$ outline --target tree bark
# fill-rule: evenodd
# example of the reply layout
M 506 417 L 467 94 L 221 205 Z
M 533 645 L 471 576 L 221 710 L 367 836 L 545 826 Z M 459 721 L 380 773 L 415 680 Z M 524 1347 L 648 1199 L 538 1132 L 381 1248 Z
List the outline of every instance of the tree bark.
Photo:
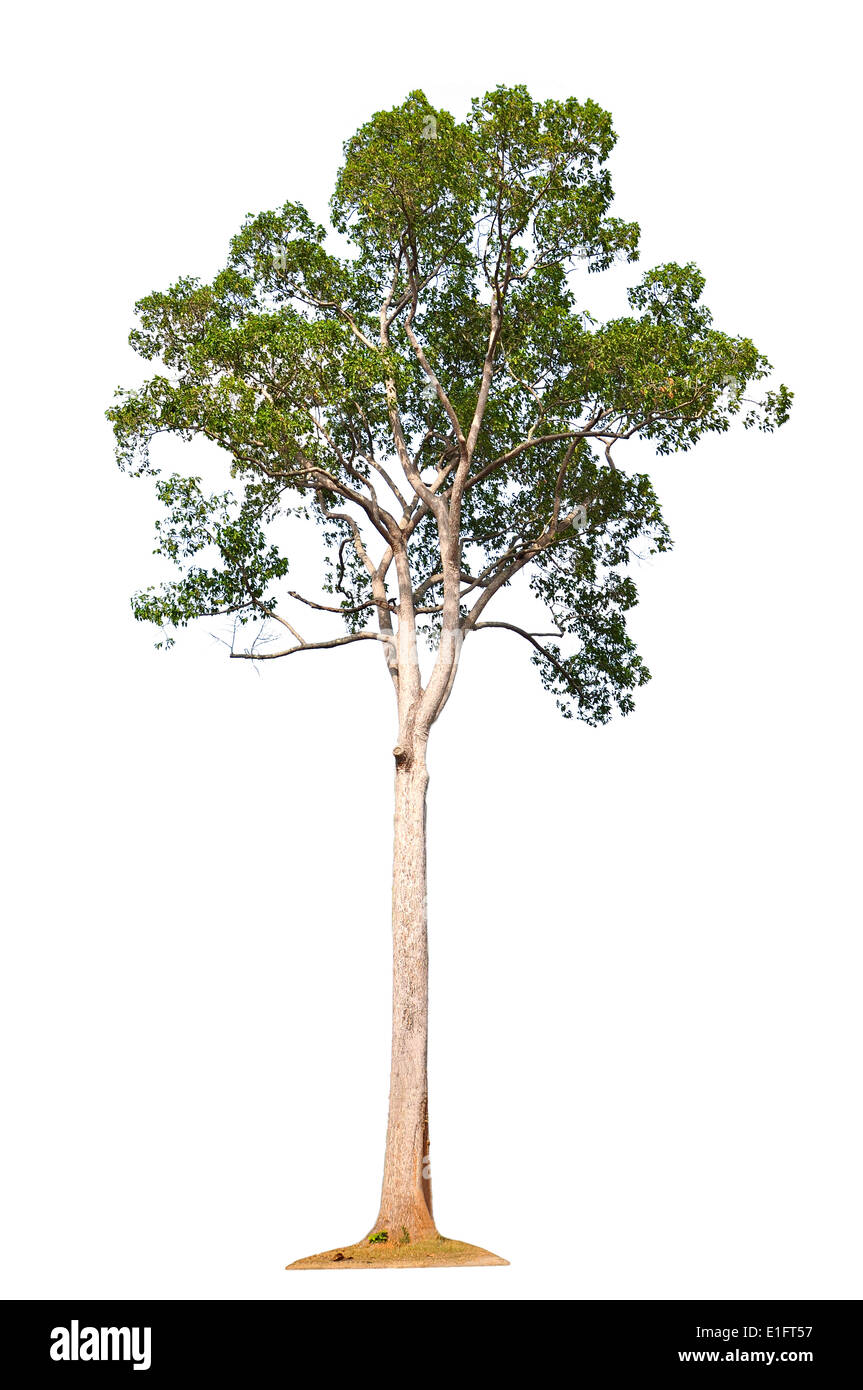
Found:
M 409 742 L 394 749 L 396 760 L 392 910 L 393 962 L 392 1052 L 389 1109 L 381 1207 L 372 1233 L 386 1231 L 389 1243 L 415 1241 L 437 1234 L 432 1214 L 427 1088 L 428 966 L 426 881 L 426 796 L 428 780 L 425 751 L 427 737 L 412 731 Z

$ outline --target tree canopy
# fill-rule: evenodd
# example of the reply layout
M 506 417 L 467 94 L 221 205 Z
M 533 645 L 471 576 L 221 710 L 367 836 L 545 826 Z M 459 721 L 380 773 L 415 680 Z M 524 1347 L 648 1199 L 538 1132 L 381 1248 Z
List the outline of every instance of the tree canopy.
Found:
M 163 512 L 157 525 L 157 551 L 178 565 L 177 579 L 133 596 L 134 615 L 167 631 L 216 613 L 280 623 L 288 635 L 279 652 L 255 646 L 233 654 L 253 661 L 362 640 L 381 641 L 396 688 L 405 678 L 405 624 L 438 651 L 428 697 L 433 719 L 447 698 L 454 674 L 453 640 L 489 625 L 509 626 L 529 642 L 531 657 L 563 712 L 596 724 L 633 707 L 633 693 L 650 675 L 627 630 L 626 616 L 637 600 L 631 556 L 665 551 L 671 542 L 649 475 L 625 470 L 619 456 L 625 440 L 647 439 L 660 454 L 689 450 L 704 434 L 726 431 L 734 419 L 769 432 L 787 419 L 792 395 L 785 386 L 757 389 L 772 367 L 751 340 L 714 329 L 696 265 L 662 264 L 646 271 L 628 293 L 630 315 L 598 323 L 582 301 L 584 276 L 638 257 L 639 226 L 613 216 L 608 160 L 616 140 L 610 115 L 591 100 L 534 101 L 524 87 L 500 87 L 477 100 L 462 123 L 415 91 L 399 108 L 374 115 L 346 144 L 331 203 L 331 232 L 296 203 L 246 218 L 211 284 L 189 276 L 140 300 L 131 344 L 159 370 L 138 389 L 119 392 L 110 411 L 119 463 L 134 474 L 152 474 Z M 162 433 L 210 440 L 227 454 L 226 490 L 210 494 L 197 476 L 163 475 L 151 460 L 150 445 Z M 273 526 L 286 512 L 318 523 L 325 556 L 318 595 L 297 595 Z M 548 617 L 539 633 L 505 621 L 504 593 L 522 570 Z M 310 642 L 298 636 L 309 608 L 329 616 L 334 635 Z

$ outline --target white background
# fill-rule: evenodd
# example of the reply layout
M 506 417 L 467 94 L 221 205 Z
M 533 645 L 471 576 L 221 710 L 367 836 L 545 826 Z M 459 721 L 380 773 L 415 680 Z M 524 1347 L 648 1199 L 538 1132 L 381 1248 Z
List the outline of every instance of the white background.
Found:
M 850 7 L 836 4 L 394 5 L 150 4 L 17 6 L 6 28 L 3 489 L 6 918 L 3 979 L 3 1292 L 10 1297 L 429 1299 L 860 1297 L 861 1185 L 858 857 L 859 561 L 859 226 L 850 196 L 859 154 L 852 97 L 860 73 Z M 522 80 L 536 97 L 591 96 L 614 113 L 616 213 L 642 223 L 642 266 L 695 259 L 719 328 L 751 335 L 798 394 L 791 424 L 771 437 L 736 430 L 654 469 L 677 548 L 642 571 L 633 629 L 654 676 L 631 717 L 599 731 L 561 720 L 516 637 L 487 632 L 468 643 L 457 688 L 431 744 L 432 1124 L 436 1216 L 443 1232 L 505 1254 L 510 1269 L 286 1275 L 289 1260 L 361 1237 L 378 1209 L 388 1076 L 392 695 L 378 652 L 364 645 L 254 670 L 229 660 L 203 624 L 164 655 L 130 615 L 129 594 L 153 580 L 151 486 L 116 472 L 104 411 L 117 384 L 134 385 L 147 369 L 126 345 L 134 299 L 185 274 L 212 275 L 245 214 L 298 199 L 323 221 L 343 141 L 372 111 L 396 105 L 415 87 L 462 118 L 472 95 Z M 634 266 L 605 287 L 591 276 L 585 302 L 618 313 Z

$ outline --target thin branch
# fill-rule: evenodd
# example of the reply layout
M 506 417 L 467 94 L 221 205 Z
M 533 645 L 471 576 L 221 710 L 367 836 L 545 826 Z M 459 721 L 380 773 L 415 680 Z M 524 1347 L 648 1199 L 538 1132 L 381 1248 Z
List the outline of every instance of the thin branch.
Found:
M 528 641 L 557 672 L 567 684 L 583 694 L 583 685 L 545 648 L 535 638 L 541 637 L 563 636 L 561 632 L 551 633 L 541 633 L 533 634 L 513 624 L 500 621 L 489 621 L 475 623 L 473 631 L 485 628 L 499 628 L 511 631 Z
M 342 616 L 355 614 L 372 607 L 379 608 L 380 604 L 378 600 L 373 598 L 358 604 L 349 606 L 336 606 L 322 604 L 309 599 L 294 591 L 289 591 L 289 596 L 315 610 Z M 390 608 L 394 605 L 395 600 L 389 600 Z
M 319 650 L 332 648 L 350 644 L 359 641 L 370 640 L 388 643 L 392 641 L 391 635 L 369 632 L 362 632 L 320 642 L 305 643 L 273 653 L 256 653 L 252 651 L 243 653 L 231 652 L 231 657 L 237 659 L 255 660 L 276 659 L 303 651 Z

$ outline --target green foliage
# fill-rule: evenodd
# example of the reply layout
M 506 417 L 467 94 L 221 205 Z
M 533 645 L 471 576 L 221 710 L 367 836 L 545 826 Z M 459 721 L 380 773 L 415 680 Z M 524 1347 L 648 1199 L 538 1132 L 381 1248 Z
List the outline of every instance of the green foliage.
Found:
M 369 1237 L 369 1243 L 387 1243 L 388 1239 L 388 1231 L 379 1231 Z
M 238 613 L 242 623 L 255 611 L 271 611 L 276 599 L 265 592 L 268 585 L 287 574 L 288 562 L 266 538 L 262 521 L 272 518 L 279 506 L 279 490 L 269 484 L 248 483 L 242 503 L 237 507 L 230 492 L 208 497 L 201 492 L 200 479 L 173 474 L 166 479 L 156 478 L 156 494 L 167 510 L 167 518 L 156 521 L 157 546 L 154 553 L 166 556 L 182 567 L 184 561 L 210 547 L 220 562 L 209 570 L 195 565 L 185 567 L 182 578 L 157 590 L 152 588 L 134 595 L 132 605 L 136 618 L 163 626 L 185 626 L 195 617 L 224 613 Z
M 563 711 L 595 724 L 633 708 L 633 692 L 650 677 L 626 630 L 626 615 L 638 599 L 628 567 L 634 553 L 659 554 L 672 544 L 649 477 L 623 472 L 612 447 L 630 438 L 649 440 L 659 454 L 688 451 L 704 434 L 725 432 L 735 419 L 768 432 L 787 421 L 792 393 L 783 385 L 752 396 L 771 366 L 748 338 L 720 333 L 703 301 L 704 279 L 693 264 L 649 268 L 629 292 L 630 315 L 598 325 L 576 296 L 579 267 L 594 273 L 638 255 L 638 226 L 610 214 L 613 192 L 606 163 L 616 141 L 609 114 L 591 101 L 535 101 L 521 86 L 499 87 L 474 103 L 464 123 L 433 107 L 418 90 L 393 111 L 377 113 L 346 143 L 331 205 L 332 225 L 349 243 L 347 256 L 328 250 L 327 232 L 297 203 L 246 218 L 212 284 L 188 277 L 139 301 L 131 345 L 160 369 L 138 389 L 118 392 L 110 411 L 119 464 L 133 475 L 152 475 L 166 515 L 157 525 L 157 553 L 178 565 L 179 579 L 133 597 L 134 616 L 168 630 L 214 614 L 233 614 L 240 623 L 276 612 L 289 565 L 271 536 L 272 523 L 286 514 L 318 523 L 326 557 L 321 587 L 352 634 L 374 622 L 371 580 L 354 538 L 401 524 L 419 603 L 418 626 L 435 643 L 443 598 L 439 524 L 398 468 L 392 408 L 424 484 L 438 478 L 438 493 L 451 508 L 455 463 L 479 399 L 494 309 L 500 314 L 489 394 L 458 510 L 464 573 L 477 580 L 473 593 L 524 568 L 560 639 L 533 646 L 532 658 Z M 163 478 L 152 460 L 152 442 L 161 434 L 209 440 L 227 456 L 232 489 L 208 496 L 197 476 Z M 383 472 L 404 492 L 398 505 Z

